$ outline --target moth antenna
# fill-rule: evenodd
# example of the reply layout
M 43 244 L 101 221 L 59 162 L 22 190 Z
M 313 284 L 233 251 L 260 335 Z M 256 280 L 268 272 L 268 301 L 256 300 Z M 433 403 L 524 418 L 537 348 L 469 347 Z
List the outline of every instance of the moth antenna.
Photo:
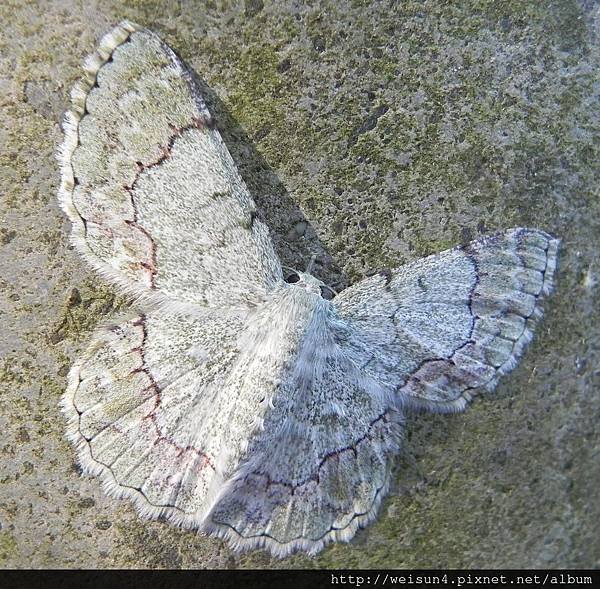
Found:
M 309 262 L 306 268 L 305 272 L 308 274 L 310 274 L 313 267 L 315 263 L 317 256 L 317 255 L 313 253 Z

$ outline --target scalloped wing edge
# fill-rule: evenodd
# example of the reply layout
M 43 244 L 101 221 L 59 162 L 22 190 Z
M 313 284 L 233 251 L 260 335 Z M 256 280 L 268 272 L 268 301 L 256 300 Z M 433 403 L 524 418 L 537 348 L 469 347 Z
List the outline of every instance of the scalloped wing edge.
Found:
M 153 506 L 141 492 L 132 487 L 126 487 L 119 483 L 110 469 L 93 458 L 89 443 L 82 435 L 79 429 L 79 415 L 75 407 L 75 397 L 80 381 L 80 371 L 88 358 L 88 354 L 98 343 L 103 331 L 102 327 L 95 331 L 91 341 L 84 352 L 73 365 L 69 372 L 67 379 L 67 387 L 60 401 L 60 409 L 67 419 L 66 437 L 76 450 L 76 460 L 81 469 L 83 474 L 97 477 L 101 482 L 104 492 L 110 497 L 117 499 L 126 499 L 130 501 L 141 518 L 152 520 L 163 519 L 170 521 L 180 527 L 190 529 L 200 529 L 210 509 L 206 509 L 202 516 L 186 514 L 176 508 L 171 507 Z M 208 503 L 212 505 L 221 493 L 225 483 L 222 472 L 218 468 L 215 473 L 221 477 L 221 482 L 217 481 L 211 486 L 214 490 L 208 497 Z M 136 315 L 123 315 L 117 318 L 105 323 L 104 327 L 124 319 Z
M 103 491 L 109 497 L 119 500 L 128 500 L 142 519 L 168 521 L 178 527 L 223 540 L 236 552 L 245 552 L 256 549 L 265 549 L 278 558 L 284 558 L 298 552 L 304 552 L 312 556 L 320 552 L 329 544 L 335 542 L 350 542 L 359 529 L 365 528 L 375 520 L 383 502 L 388 493 L 391 481 L 391 467 L 387 474 L 385 482 L 378 490 L 370 508 L 366 513 L 354 515 L 346 528 L 331 530 L 317 540 L 298 538 L 284 544 L 267 536 L 245 538 L 229 527 L 213 522 L 211 518 L 213 510 L 222 498 L 230 492 L 235 479 L 244 473 L 238 471 L 227 481 L 218 470 L 221 481 L 211 485 L 213 492 L 207 497 L 209 506 L 201 515 L 184 513 L 176 508 L 156 506 L 152 505 L 142 493 L 134 488 L 124 486 L 118 482 L 110 469 L 93 458 L 88 441 L 83 437 L 79 429 L 79 415 L 75 408 L 74 398 L 80 384 L 80 371 L 87 358 L 88 352 L 98 344 L 98 339 L 104 329 L 136 314 L 123 314 L 118 317 L 103 322 L 94 333 L 86 349 L 70 369 L 67 379 L 67 387 L 59 403 L 60 409 L 67 419 L 66 437 L 76 450 L 76 461 L 83 474 L 96 477 L 100 480 Z M 393 449 L 393 454 L 398 455 L 403 430 L 399 429 L 397 442 Z M 390 407 L 397 415 L 397 420 L 403 424 L 403 413 Z
M 255 549 L 265 549 L 278 558 L 284 558 L 298 552 L 304 552 L 313 557 L 320 552 L 329 544 L 336 542 L 351 542 L 358 530 L 366 527 L 376 519 L 384 499 L 388 493 L 390 485 L 390 474 L 388 473 L 385 483 L 377 492 L 375 499 L 368 512 L 361 514 L 356 514 L 345 528 L 332 530 L 317 540 L 312 540 L 301 538 L 284 543 L 279 542 L 268 536 L 260 536 L 248 538 L 242 536 L 231 528 L 214 522 L 207 518 L 201 531 L 225 540 L 232 549 L 239 552 L 245 552 Z
M 98 259 L 90 250 L 85 237 L 85 224 L 74 203 L 73 196 L 75 185 L 74 173 L 72 165 L 72 156 L 79 143 L 79 125 L 85 112 L 87 98 L 96 81 L 99 70 L 109 61 L 114 51 L 128 40 L 134 32 L 143 32 L 154 34 L 141 26 L 127 20 L 123 20 L 101 38 L 95 51 L 86 57 L 83 63 L 84 76 L 74 85 L 70 93 L 71 101 L 70 109 L 66 111 L 63 120 L 64 139 L 57 151 L 56 158 L 60 165 L 61 177 L 58 193 L 58 203 L 72 224 L 70 243 L 83 258 L 96 272 L 110 283 L 118 286 L 122 292 L 137 301 L 148 304 L 169 305 L 174 303 L 160 294 L 138 286 L 126 279 L 117 270 L 113 271 L 106 265 L 99 263 Z M 177 306 L 187 308 L 192 306 L 182 302 L 176 302 Z
M 230 526 L 217 523 L 212 520 L 212 507 L 208 513 L 202 531 L 223 539 L 236 551 L 245 552 L 254 549 L 265 549 L 278 558 L 284 558 L 298 552 L 304 552 L 313 557 L 323 550 L 329 543 L 340 542 L 349 543 L 359 530 L 368 526 L 376 519 L 383 501 L 388 494 L 391 482 L 393 459 L 400 453 L 405 431 L 403 427 L 406 423 L 404 413 L 395 407 L 390 399 L 388 409 L 396 426 L 394 436 L 390 440 L 388 459 L 388 468 L 384 483 L 376 492 L 375 497 L 368 511 L 360 514 L 353 512 L 351 521 L 343 528 L 330 530 L 318 539 L 297 538 L 288 542 L 280 542 L 267 535 L 244 537 Z M 244 465 L 243 463 L 232 478 L 226 483 L 214 504 L 213 508 L 217 506 L 220 501 L 231 492 L 236 492 L 231 489 L 237 480 L 251 473 L 255 469 L 252 460 L 248 460 Z
M 457 399 L 451 402 L 441 402 L 434 405 L 411 398 L 405 398 L 401 404 L 402 409 L 410 411 L 422 412 L 426 411 L 434 413 L 456 413 L 463 412 L 475 398 L 480 396 L 484 391 L 491 392 L 495 389 L 501 377 L 515 369 L 528 344 L 533 340 L 535 333 L 535 328 L 545 314 L 542 306 L 536 306 L 531 316 L 526 319 L 524 330 L 520 337 L 515 341 L 512 355 L 497 370 L 493 378 L 483 385 L 462 393 Z M 539 296 L 540 300 L 545 299 L 552 291 L 554 287 L 554 276 L 557 265 L 557 255 L 561 240 L 541 230 L 536 230 L 548 238 L 547 263 L 544 279 Z M 520 228 L 507 229 L 505 232 L 515 231 Z M 462 245 L 452 249 L 462 249 Z

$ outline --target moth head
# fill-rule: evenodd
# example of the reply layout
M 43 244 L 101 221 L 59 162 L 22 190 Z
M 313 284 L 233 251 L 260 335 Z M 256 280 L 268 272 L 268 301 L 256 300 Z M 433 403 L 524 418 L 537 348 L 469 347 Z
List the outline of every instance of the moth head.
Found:
M 297 271 L 290 268 L 284 268 L 287 272 L 284 279 L 288 284 L 292 284 L 297 287 L 302 288 L 327 300 L 333 299 L 336 294 L 334 290 L 313 276 L 311 274 Z

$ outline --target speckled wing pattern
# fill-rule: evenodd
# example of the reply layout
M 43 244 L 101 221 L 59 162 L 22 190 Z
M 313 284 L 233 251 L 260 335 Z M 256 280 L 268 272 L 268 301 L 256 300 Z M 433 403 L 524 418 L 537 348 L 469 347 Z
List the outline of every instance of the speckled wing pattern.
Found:
M 462 410 L 480 388 L 493 389 L 499 377 L 513 368 L 525 345 L 531 340 L 535 323 L 542 316 L 538 300 L 550 292 L 556 263 L 558 240 L 539 230 L 517 228 L 413 262 L 398 269 L 377 274 L 343 291 L 334 301 L 340 315 L 346 320 L 349 331 L 346 341 L 348 353 L 365 372 L 396 391 L 401 406 L 442 412 Z
M 97 51 L 84 63 L 85 77 L 72 91 L 72 107 L 65 117 L 65 138 L 60 154 L 62 173 L 59 201 L 73 224 L 72 241 L 79 252 L 104 276 L 131 294 L 148 299 L 195 303 L 217 307 L 225 297 L 231 305 L 256 302 L 281 279 L 281 269 L 270 240 L 267 227 L 256 216 L 256 208 L 190 74 L 174 52 L 154 34 L 124 21 L 101 40 Z M 235 275 L 223 269 L 234 260 L 237 270 Z M 235 286 L 240 280 L 249 285 L 243 292 Z
M 373 519 L 389 487 L 392 462 L 400 447 L 405 416 L 410 410 L 459 411 L 481 390 L 492 389 L 501 375 L 513 368 L 541 314 L 540 299 L 551 291 L 558 241 L 540 230 L 515 228 L 367 278 L 329 300 L 322 296 L 323 283 L 306 273 L 298 273 L 292 284 L 285 281 L 267 232 L 203 101 L 191 74 L 168 46 L 153 33 L 124 21 L 101 40 L 98 52 L 86 60 L 86 78 L 72 92 L 73 108 L 66 116 L 64 142 L 59 153 L 62 173 L 59 201 L 73 223 L 73 245 L 97 271 L 137 300 L 130 313 L 101 327 L 72 369 L 61 405 L 69 420 L 68 433 L 84 472 L 98 476 L 111 496 L 129 498 L 143 517 L 159 518 L 226 539 L 236 549 L 266 548 L 279 557 L 300 550 L 315 554 L 331 541 L 346 541 Z

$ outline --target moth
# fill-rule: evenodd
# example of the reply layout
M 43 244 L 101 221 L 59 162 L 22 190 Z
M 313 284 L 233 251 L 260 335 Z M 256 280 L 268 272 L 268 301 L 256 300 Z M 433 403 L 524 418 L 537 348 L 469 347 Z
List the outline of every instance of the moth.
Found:
M 157 35 L 126 20 L 103 37 L 96 52 L 84 62 L 85 77 L 72 91 L 72 106 L 64 121 L 65 138 L 59 152 L 62 176 L 58 201 L 72 223 L 72 244 L 103 278 L 136 301 L 130 313 L 97 330 L 86 350 L 71 368 L 62 407 L 68 419 L 68 433 L 84 472 L 98 476 L 110 496 L 130 499 L 142 517 L 165 520 L 226 539 L 234 549 L 266 548 L 279 558 L 299 550 L 315 554 L 331 541 L 348 541 L 374 518 L 389 487 L 393 457 L 399 452 L 406 415 L 415 411 L 462 412 L 477 392 L 494 388 L 499 378 L 514 367 L 541 315 L 540 300 L 551 291 L 559 240 L 538 229 L 514 228 L 361 280 L 333 297 L 325 285 L 306 271 L 285 275 L 257 209 L 221 137 L 190 70 Z

